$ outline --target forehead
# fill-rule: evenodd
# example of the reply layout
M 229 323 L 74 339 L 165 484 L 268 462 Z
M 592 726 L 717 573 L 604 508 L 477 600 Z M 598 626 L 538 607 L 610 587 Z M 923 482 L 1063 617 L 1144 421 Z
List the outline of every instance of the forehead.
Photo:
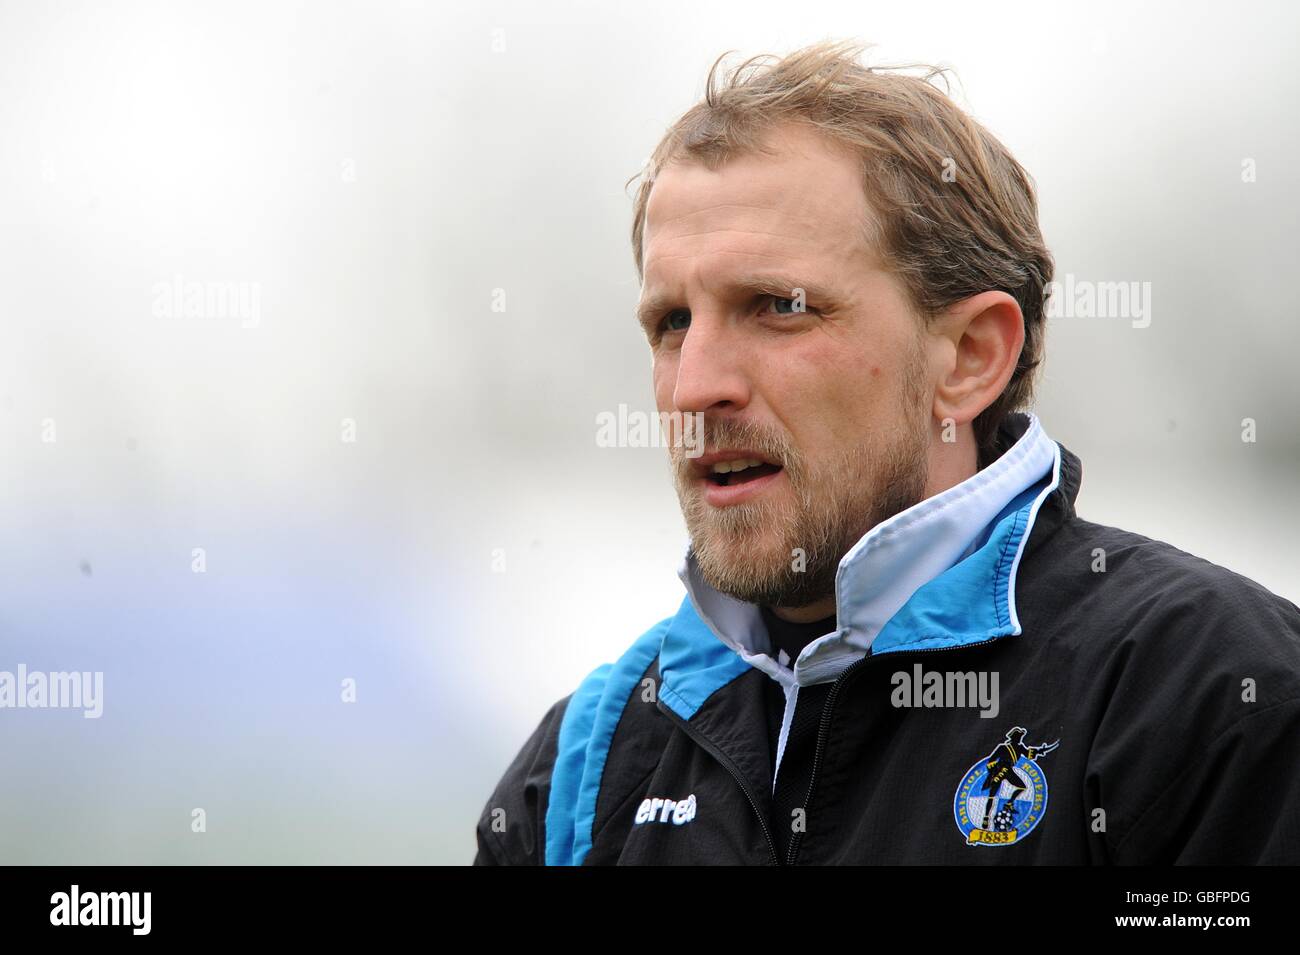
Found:
M 704 266 L 723 268 L 780 265 L 783 269 L 814 268 L 818 271 L 861 260 L 868 253 L 865 229 L 870 211 L 863 190 L 860 164 L 847 149 L 806 127 L 788 126 L 771 131 L 764 140 L 768 151 L 735 156 L 713 171 L 695 161 L 673 162 L 661 170 L 648 199 L 643 240 L 646 285 L 681 280 L 683 271 Z

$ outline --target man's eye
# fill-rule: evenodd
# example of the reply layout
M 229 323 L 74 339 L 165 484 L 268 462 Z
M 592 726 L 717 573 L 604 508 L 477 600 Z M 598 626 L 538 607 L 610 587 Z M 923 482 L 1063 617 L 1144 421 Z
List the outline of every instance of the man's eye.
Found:
M 690 325 L 690 314 L 688 310 L 682 309 L 675 309 L 667 314 L 663 320 L 662 327 L 664 331 L 683 331 Z
M 811 310 L 806 307 L 795 309 L 796 302 L 795 299 L 769 295 L 766 297 L 769 303 L 776 306 L 775 313 L 784 315 L 801 314 L 806 311 Z

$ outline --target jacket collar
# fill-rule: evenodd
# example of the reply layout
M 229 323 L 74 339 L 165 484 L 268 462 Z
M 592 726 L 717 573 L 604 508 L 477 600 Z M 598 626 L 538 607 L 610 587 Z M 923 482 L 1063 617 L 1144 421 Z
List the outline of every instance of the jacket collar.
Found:
M 688 593 L 666 633 L 661 654 L 661 682 L 675 709 L 693 712 L 713 690 L 752 665 L 785 685 L 828 682 L 866 653 L 961 646 L 1021 632 L 1015 601 L 1016 571 L 1042 502 L 1060 485 L 1063 448 L 1050 438 L 1032 413 L 1008 414 L 1000 429 L 1001 455 L 970 478 L 897 514 L 868 531 L 841 560 L 836 577 L 837 629 L 808 644 L 791 670 L 770 656 L 771 645 L 757 606 L 722 594 L 703 580 L 690 546 L 678 573 Z M 1077 489 L 1078 459 L 1066 451 L 1072 467 L 1069 508 Z

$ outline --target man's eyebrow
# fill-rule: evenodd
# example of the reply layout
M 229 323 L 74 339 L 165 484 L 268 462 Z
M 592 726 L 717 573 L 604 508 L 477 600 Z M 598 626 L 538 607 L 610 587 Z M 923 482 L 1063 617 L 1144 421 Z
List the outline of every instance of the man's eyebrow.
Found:
M 795 298 L 801 289 L 806 300 L 813 300 L 825 306 L 838 304 L 838 298 L 827 284 L 814 280 L 800 279 L 784 273 L 761 273 L 742 277 L 727 283 L 726 291 L 733 296 L 739 291 L 757 295 L 769 295 L 779 298 Z M 639 324 L 648 331 L 652 330 L 653 324 L 662 313 L 679 301 L 679 296 L 663 293 L 652 293 L 640 300 L 635 313 Z

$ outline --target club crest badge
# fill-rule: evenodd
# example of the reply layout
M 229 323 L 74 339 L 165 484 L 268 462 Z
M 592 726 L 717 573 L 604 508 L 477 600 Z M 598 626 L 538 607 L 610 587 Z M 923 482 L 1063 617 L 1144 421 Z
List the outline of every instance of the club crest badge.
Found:
M 954 814 L 957 825 L 970 846 L 1007 846 L 1024 839 L 1041 820 L 1047 807 L 1048 793 L 1046 776 L 1035 760 L 1057 748 L 1060 740 L 1031 746 L 1025 744 L 1027 729 L 1015 725 L 991 753 L 972 765 L 959 784 L 954 801 Z

